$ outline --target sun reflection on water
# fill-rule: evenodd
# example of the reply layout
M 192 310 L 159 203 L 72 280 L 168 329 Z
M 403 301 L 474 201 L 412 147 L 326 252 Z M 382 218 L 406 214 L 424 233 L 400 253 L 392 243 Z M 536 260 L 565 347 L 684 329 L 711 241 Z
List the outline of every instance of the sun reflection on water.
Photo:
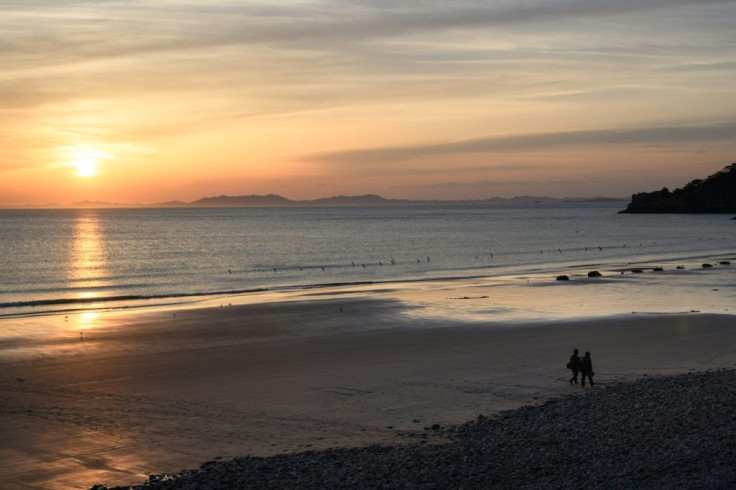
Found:
M 74 224 L 74 232 L 72 244 L 72 253 L 69 268 L 69 286 L 75 293 L 75 297 L 82 299 L 93 299 L 101 296 L 101 289 L 109 285 L 108 274 L 108 264 L 104 244 L 104 240 L 100 225 L 98 214 L 94 211 L 80 211 Z

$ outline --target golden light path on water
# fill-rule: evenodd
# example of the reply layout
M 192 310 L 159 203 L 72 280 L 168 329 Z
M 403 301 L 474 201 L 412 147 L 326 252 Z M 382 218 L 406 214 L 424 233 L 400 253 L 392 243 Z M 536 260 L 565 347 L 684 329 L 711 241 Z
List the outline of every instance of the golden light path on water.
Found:
M 108 278 L 108 264 L 103 235 L 101 229 L 98 215 L 93 211 L 89 211 L 78 216 L 74 224 L 74 229 L 71 254 L 68 269 L 68 287 L 76 291 L 75 295 L 77 298 L 92 299 L 102 296 L 98 289 L 110 285 Z

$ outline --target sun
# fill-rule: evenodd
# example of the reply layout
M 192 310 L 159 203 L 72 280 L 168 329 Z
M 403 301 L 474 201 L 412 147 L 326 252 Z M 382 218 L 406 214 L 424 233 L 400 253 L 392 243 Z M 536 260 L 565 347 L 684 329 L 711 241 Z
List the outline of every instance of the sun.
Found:
M 96 156 L 92 155 L 86 155 L 73 162 L 73 165 L 77 167 L 77 176 L 85 178 L 95 176 L 97 173 L 97 164 L 98 160 Z
M 88 178 L 96 176 L 99 172 L 97 167 L 100 159 L 108 158 L 112 158 L 112 157 L 99 151 L 90 149 L 85 149 L 72 152 L 71 160 L 67 165 L 76 168 L 76 176 L 83 178 Z

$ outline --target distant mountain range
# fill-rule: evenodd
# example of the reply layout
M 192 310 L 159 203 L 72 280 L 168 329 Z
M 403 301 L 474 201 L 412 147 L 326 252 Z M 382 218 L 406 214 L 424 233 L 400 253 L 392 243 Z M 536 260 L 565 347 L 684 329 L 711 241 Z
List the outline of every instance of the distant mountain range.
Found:
M 387 199 L 375 194 L 369 194 L 357 196 L 336 196 L 311 200 L 293 200 L 274 194 L 261 195 L 218 196 L 202 198 L 191 202 L 177 201 L 161 202 L 149 204 L 135 203 L 118 203 L 98 201 L 79 201 L 64 205 L 51 203 L 42 205 L 22 206 L 9 206 L 28 208 L 175 208 L 198 207 L 250 207 L 305 206 L 370 206 L 393 205 L 471 204 L 542 204 L 626 202 L 623 198 L 598 197 L 594 198 L 557 198 L 542 196 L 518 196 L 511 198 L 505 198 L 495 197 L 483 200 L 427 200 Z
M 736 162 L 705 179 L 695 179 L 682 188 L 670 191 L 666 187 L 658 191 L 633 194 L 631 201 L 622 213 L 736 213 Z
M 571 198 L 561 199 L 549 197 L 521 196 L 510 198 L 491 198 L 484 200 L 425 200 L 387 199 L 375 194 L 369 194 L 357 196 L 346 196 L 342 195 L 312 200 L 291 200 L 278 195 L 271 194 L 267 195 L 220 196 L 203 198 L 189 203 L 181 202 L 158 203 L 153 206 L 168 207 L 230 207 L 253 206 L 362 206 L 395 205 L 442 204 L 475 204 L 492 203 L 496 204 L 545 203 L 586 202 L 621 202 L 625 199 L 611 198 Z

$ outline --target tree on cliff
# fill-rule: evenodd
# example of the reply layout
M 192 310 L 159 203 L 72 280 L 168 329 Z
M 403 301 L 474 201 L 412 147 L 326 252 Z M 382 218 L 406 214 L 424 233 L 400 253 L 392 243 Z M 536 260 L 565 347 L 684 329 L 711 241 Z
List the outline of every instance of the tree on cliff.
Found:
M 693 180 L 683 187 L 670 192 L 666 187 L 659 191 L 634 194 L 630 203 L 621 213 L 736 213 L 736 162 L 726 167 L 722 170 L 704 179 Z

